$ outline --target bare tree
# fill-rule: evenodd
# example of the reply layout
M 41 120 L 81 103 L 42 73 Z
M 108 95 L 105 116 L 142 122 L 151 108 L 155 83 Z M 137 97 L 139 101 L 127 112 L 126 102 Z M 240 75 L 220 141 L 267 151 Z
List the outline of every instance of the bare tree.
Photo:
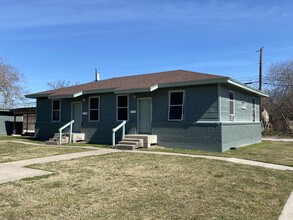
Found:
M 54 82 L 48 82 L 47 85 L 48 87 L 49 85 L 50 89 L 57 89 L 70 86 L 77 85 L 78 83 L 78 82 L 73 84 L 69 81 L 63 80 L 58 80 Z
M 272 64 L 268 70 L 265 80 L 266 84 L 266 88 L 270 95 L 270 98 L 264 100 L 264 105 L 267 109 L 272 119 L 272 123 L 275 129 L 278 130 L 292 131 L 291 121 L 293 121 L 293 59 L 288 61 Z
M 16 68 L 9 64 L 2 58 L 0 58 L 0 106 L 3 108 L 10 108 L 14 107 L 17 102 L 25 100 L 24 99 L 24 88 L 20 85 L 23 80 L 23 76 L 18 72 Z

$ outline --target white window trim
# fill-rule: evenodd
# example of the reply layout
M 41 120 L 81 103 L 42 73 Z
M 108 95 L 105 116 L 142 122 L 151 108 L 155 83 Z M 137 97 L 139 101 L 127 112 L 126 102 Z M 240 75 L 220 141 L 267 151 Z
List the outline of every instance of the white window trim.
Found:
M 51 121 L 54 122 L 60 122 L 61 120 L 61 99 L 53 99 L 51 103 L 52 107 L 51 105 Z M 59 120 L 53 120 L 53 114 L 54 116 L 53 111 L 59 111 Z M 53 107 L 53 102 L 55 101 L 59 101 L 59 110 L 54 110 Z
M 123 121 L 125 120 L 118 120 L 118 99 L 119 96 L 127 96 L 127 116 L 127 120 L 126 121 L 129 121 L 129 94 L 120 94 L 122 95 L 117 95 L 116 98 L 116 121 L 121 122 L 119 121 Z M 126 107 L 119 107 L 120 108 L 126 108 Z
M 100 103 L 100 96 L 91 96 L 89 97 L 88 108 L 89 109 L 88 120 L 90 122 L 99 122 L 100 120 L 100 107 L 101 109 Z M 99 108 L 97 109 L 91 109 L 90 106 L 90 100 L 93 98 L 97 98 L 99 99 L 98 102 Z M 98 120 L 92 120 L 90 119 L 91 117 L 90 118 L 91 114 L 91 110 L 98 110 Z
M 228 96 L 229 110 L 229 121 L 235 121 L 235 103 L 236 105 L 235 100 L 235 92 L 233 90 L 229 90 Z M 230 100 L 231 102 L 230 97 L 230 93 L 234 94 L 233 95 L 233 101 L 232 99 L 233 105 L 233 114 L 230 113 Z
M 169 97 L 168 109 L 168 121 L 183 121 L 184 116 L 184 112 L 185 96 L 185 90 L 171 90 L 173 91 L 169 91 L 169 95 L 168 99 Z M 169 118 L 170 116 L 170 110 L 171 104 L 170 106 L 171 98 L 171 93 L 175 93 L 178 92 L 182 92 L 183 94 L 183 96 L 182 105 L 171 105 L 174 106 L 182 106 L 182 110 L 181 119 L 171 119 Z

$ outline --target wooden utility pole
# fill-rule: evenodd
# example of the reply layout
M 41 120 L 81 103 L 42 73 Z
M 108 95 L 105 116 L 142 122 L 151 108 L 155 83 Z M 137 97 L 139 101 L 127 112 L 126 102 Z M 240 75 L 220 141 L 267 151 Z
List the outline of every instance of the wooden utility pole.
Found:
M 262 88 L 262 57 L 263 47 L 262 47 L 257 51 L 255 51 L 260 53 L 259 68 L 259 89 L 261 92 Z M 260 95 L 259 100 L 259 114 L 260 118 L 259 116 L 261 123 L 262 121 L 261 115 L 262 113 L 262 100 Z
M 260 53 L 259 70 L 259 89 L 261 92 L 262 88 L 262 57 L 263 47 L 262 47 L 257 51 L 255 51 Z

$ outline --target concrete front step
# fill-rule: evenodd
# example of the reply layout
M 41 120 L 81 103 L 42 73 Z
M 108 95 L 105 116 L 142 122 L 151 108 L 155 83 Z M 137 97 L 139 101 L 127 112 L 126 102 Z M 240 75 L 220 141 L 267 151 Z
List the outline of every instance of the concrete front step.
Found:
M 84 141 L 85 139 L 85 134 L 83 133 L 72 133 L 72 141 L 73 143 L 80 142 Z M 59 133 L 55 133 L 53 138 L 50 138 L 47 142 L 46 140 L 46 144 L 51 145 L 59 145 Z M 62 133 L 62 139 L 61 144 L 65 144 L 69 143 L 69 133 Z
M 80 142 L 85 140 L 85 133 L 72 133 L 72 141 L 73 143 Z M 62 138 L 67 137 L 69 138 L 69 133 L 62 133 Z M 58 138 L 59 140 L 59 133 L 55 133 L 53 138 Z
M 125 141 L 123 140 L 121 141 L 119 141 L 118 144 L 131 145 L 135 146 L 137 149 L 138 145 L 138 142 Z
M 152 144 L 156 144 L 157 142 L 157 136 L 155 135 L 134 134 L 129 134 L 131 135 L 125 135 L 125 138 L 121 141 L 116 145 L 115 146 L 116 149 L 125 150 L 134 150 L 140 147 L 144 147 L 147 148 L 151 146 Z
M 129 134 L 125 135 L 125 138 L 142 139 L 143 141 L 143 147 L 148 148 L 152 145 L 157 144 L 157 135 L 153 135 L 141 134 Z
M 116 149 L 123 150 L 133 150 L 137 149 L 135 145 L 123 144 L 122 144 L 118 143 L 120 144 L 116 144 L 114 148 Z
M 49 141 L 55 141 L 60 139 L 58 138 L 52 137 L 54 138 L 50 138 Z M 62 137 L 62 141 L 63 140 L 69 141 L 69 137 Z
M 115 148 L 117 149 L 124 150 L 134 150 L 140 147 L 143 147 L 143 140 L 141 139 L 125 138 L 121 141 L 120 140 L 116 146 L 115 144 Z
M 69 134 L 65 133 L 62 133 L 62 138 L 69 138 Z M 53 137 L 54 138 L 59 139 L 59 133 L 55 133 Z
M 46 142 L 47 145 L 59 145 L 59 136 L 57 137 L 53 136 L 55 137 L 51 138 L 47 141 Z M 61 144 L 65 144 L 69 143 L 69 137 L 65 136 L 62 136 L 61 143 Z
M 138 147 L 143 147 L 143 139 L 139 139 L 129 138 L 123 138 L 122 141 L 124 142 L 137 143 Z

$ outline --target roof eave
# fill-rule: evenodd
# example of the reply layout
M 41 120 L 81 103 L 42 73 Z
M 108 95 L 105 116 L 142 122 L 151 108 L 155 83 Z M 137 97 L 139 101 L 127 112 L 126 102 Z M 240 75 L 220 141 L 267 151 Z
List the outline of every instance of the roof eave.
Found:
M 151 92 L 156 90 L 159 88 L 166 88 L 183 86 L 198 85 L 216 84 L 220 83 L 232 85 L 263 97 L 268 97 L 270 96 L 266 93 L 249 87 L 239 82 L 228 77 L 223 77 L 219 78 L 207 79 L 180 82 L 164 83 L 160 84 L 156 84 L 152 86 L 143 88 L 123 89 L 115 88 L 97 89 L 93 90 L 81 91 L 71 94 L 61 95 L 54 95 L 54 93 L 40 94 L 31 94 L 24 96 L 27 98 L 38 98 L 47 97 L 50 99 L 73 98 L 88 94 L 103 93 L 109 93 L 113 92 L 115 94 L 138 93 L 147 92 Z
M 228 77 L 221 77 L 223 78 L 219 78 L 200 80 L 189 81 L 183 82 L 179 82 L 167 83 L 159 84 L 159 88 L 177 87 L 180 86 L 199 85 L 213 84 L 222 83 L 227 83 L 234 86 L 238 86 L 237 87 L 253 93 L 264 97 L 269 97 L 269 95 L 267 93 L 260 91 L 256 89 L 251 88 L 239 82 Z
M 211 84 L 222 83 L 226 83 L 228 79 L 227 77 L 224 77 L 222 78 L 206 79 L 202 80 L 197 80 L 181 82 L 163 83 L 158 86 L 160 88 L 177 87 L 182 86 L 199 85 Z
M 151 92 L 157 90 L 159 87 L 159 85 L 157 84 L 154 85 L 149 87 L 143 88 L 127 89 L 120 89 L 114 90 L 114 94 L 121 94 L 132 93 L 136 93 Z
M 49 94 L 30 94 L 24 96 L 27 98 L 42 98 L 50 96 L 52 93 L 47 93 Z
M 114 92 L 115 88 L 109 88 L 105 89 L 102 89 L 88 90 L 83 91 L 83 94 L 88 94 L 103 93 L 107 93 Z
M 266 93 L 256 89 L 254 89 L 243 84 L 237 81 L 230 78 L 228 78 L 227 82 L 228 84 L 236 86 L 245 90 L 256 94 L 263 97 L 268 97 L 270 96 Z
M 48 99 L 55 99 L 70 98 L 76 98 L 84 94 L 83 93 L 82 91 L 78 92 L 77 92 L 73 94 L 59 95 L 52 95 L 48 96 Z
M 65 95 L 54 95 L 48 96 L 48 99 L 57 99 L 70 98 L 74 98 L 74 94 L 69 94 Z

